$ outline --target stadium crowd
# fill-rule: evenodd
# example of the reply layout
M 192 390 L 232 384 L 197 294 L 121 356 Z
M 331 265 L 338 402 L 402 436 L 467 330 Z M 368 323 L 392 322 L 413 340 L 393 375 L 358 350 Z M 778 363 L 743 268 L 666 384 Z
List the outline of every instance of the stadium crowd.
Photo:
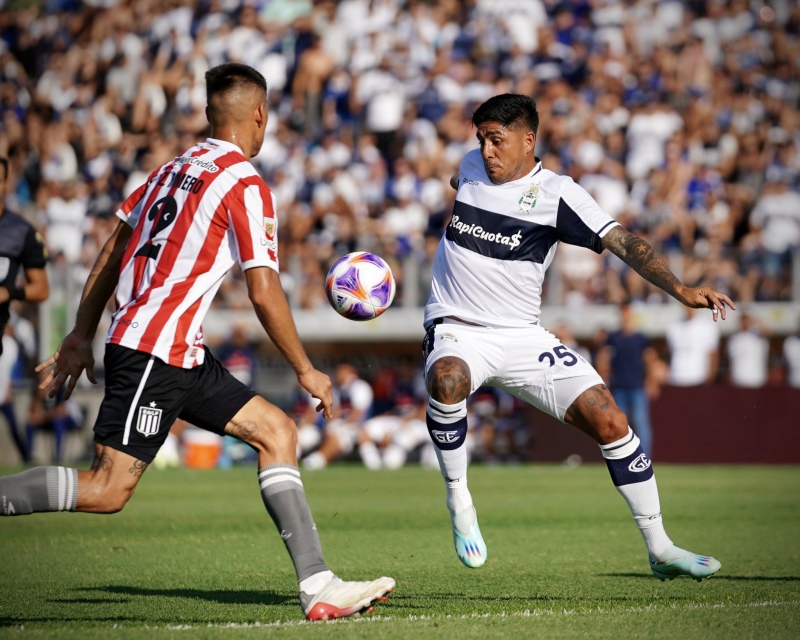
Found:
M 692 1 L 550 0 L 345 0 L 341 1 L 237 0 L 49 0 L 0 14 L 0 151 L 11 159 L 10 206 L 31 218 L 45 234 L 53 259 L 82 284 L 91 259 L 108 233 L 116 206 L 156 167 L 206 133 L 203 71 L 226 60 L 240 61 L 258 68 L 268 80 L 271 110 L 269 133 L 255 163 L 277 196 L 281 219 L 281 251 L 285 285 L 295 306 L 310 309 L 325 303 L 320 284 L 332 259 L 354 248 L 373 250 L 391 261 L 401 287 L 416 287 L 418 304 L 424 303 L 432 253 L 446 222 L 453 194 L 447 184 L 464 152 L 477 144 L 468 122 L 473 107 L 491 95 L 511 91 L 534 95 L 542 118 L 536 151 L 549 169 L 567 173 L 589 190 L 606 210 L 674 259 L 674 269 L 690 284 L 703 280 L 740 301 L 789 299 L 791 262 L 800 244 L 800 134 L 798 129 L 800 8 L 787 0 Z M 663 300 L 663 295 L 633 275 L 618 259 L 562 246 L 546 300 L 563 304 Z M 230 277 L 217 304 L 236 309 L 247 304 L 240 277 Z M 402 266 L 408 258 L 418 261 L 420 282 L 404 282 Z
M 54 266 L 54 291 L 80 290 L 92 261 L 115 224 L 115 208 L 158 166 L 206 135 L 204 71 L 225 61 L 240 61 L 260 70 L 269 82 L 270 120 L 263 148 L 253 162 L 275 193 L 279 207 L 282 279 L 293 306 L 309 310 L 327 304 L 322 284 L 328 267 L 340 254 L 357 249 L 377 252 L 391 264 L 400 288 L 394 304 L 426 302 L 434 251 L 449 217 L 454 193 L 447 185 L 464 153 L 478 144 L 468 121 L 474 107 L 495 93 L 518 92 L 535 96 L 542 120 L 535 148 L 547 168 L 573 176 L 611 214 L 670 258 L 671 268 L 691 286 L 703 281 L 740 302 L 790 300 L 793 262 L 800 264 L 800 76 L 800 4 L 786 0 L 437 0 L 50 0 L 16 5 L 6 0 L 0 12 L 0 153 L 11 161 L 7 205 L 33 222 L 45 237 Z M 613 257 L 561 245 L 543 298 L 549 303 L 577 306 L 595 303 L 660 303 L 666 297 Z M 214 303 L 229 309 L 250 308 L 242 276 L 233 270 Z M 372 444 L 385 448 L 389 441 L 376 435 Z M 368 439 L 351 439 L 351 447 L 364 446 Z M 506 398 L 494 410 L 504 416 Z

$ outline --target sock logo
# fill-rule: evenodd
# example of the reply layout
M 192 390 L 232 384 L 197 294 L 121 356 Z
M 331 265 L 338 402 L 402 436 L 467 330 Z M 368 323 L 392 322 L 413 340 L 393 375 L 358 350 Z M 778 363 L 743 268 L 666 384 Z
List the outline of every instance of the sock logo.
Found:
M 4 515 L 11 516 L 15 515 L 16 511 L 12 502 L 4 495 L 2 498 Z
M 634 459 L 628 466 L 629 471 L 637 473 L 642 472 L 646 470 L 651 466 L 651 462 L 645 453 L 642 453 Z
M 431 430 L 430 432 L 433 437 L 439 442 L 443 444 L 449 444 L 454 442 L 459 439 L 459 432 L 455 431 L 449 431 Z
M 291 531 L 287 533 L 284 529 L 280 533 L 281 538 L 285 541 L 289 539 L 292 535 Z

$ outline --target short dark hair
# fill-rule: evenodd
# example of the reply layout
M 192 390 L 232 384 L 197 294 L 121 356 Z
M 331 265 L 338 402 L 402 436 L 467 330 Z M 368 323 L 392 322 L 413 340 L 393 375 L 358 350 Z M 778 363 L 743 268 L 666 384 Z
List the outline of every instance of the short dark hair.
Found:
M 267 83 L 263 75 L 252 67 L 239 63 L 226 63 L 214 67 L 205 72 L 205 77 L 208 103 L 213 96 L 220 93 L 224 93 L 234 88 L 248 85 L 260 88 L 266 93 L 267 89 Z
M 527 125 L 535 135 L 538 129 L 539 117 L 535 102 L 531 97 L 520 94 L 501 94 L 488 99 L 475 110 L 471 120 L 474 126 L 477 127 L 486 122 L 497 122 L 507 128 L 513 128 L 521 124 Z
M 4 170 L 4 177 L 6 180 L 9 176 L 9 162 L 7 158 L 2 156 L 0 156 L 0 166 L 2 166 Z

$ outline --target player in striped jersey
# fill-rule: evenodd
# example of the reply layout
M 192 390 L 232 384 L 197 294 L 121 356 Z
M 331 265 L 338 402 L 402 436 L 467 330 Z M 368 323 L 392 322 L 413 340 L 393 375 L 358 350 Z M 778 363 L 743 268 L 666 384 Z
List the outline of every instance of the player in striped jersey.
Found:
M 258 452 L 261 496 L 286 546 L 297 573 L 302 608 L 309 620 L 343 617 L 369 609 L 393 589 L 395 580 L 384 577 L 368 582 L 343 582 L 327 568 L 296 464 L 296 427 L 286 414 L 235 379 L 204 346 L 201 322 L 225 274 L 236 262 L 245 273 L 250 298 L 262 326 L 296 372 L 299 384 L 320 401 L 316 409 L 331 418 L 331 380 L 312 366 L 300 342 L 278 275 L 277 224 L 272 193 L 248 161 L 262 146 L 267 120 L 266 81 L 256 70 L 232 62 L 208 70 L 206 78 L 211 137 L 153 172 L 145 183 L 128 198 L 118 213 L 121 222 L 105 245 L 86 283 L 74 328 L 51 358 L 37 367 L 37 372 L 53 366 L 42 384 L 52 396 L 65 385 L 68 398 L 83 371 L 95 383 L 91 346 L 104 306 L 115 291 L 117 307 L 108 336 L 105 356 L 106 390 L 95 426 L 96 457 L 90 471 L 42 466 L 0 479 L 1 515 L 65 510 L 112 514 L 123 508 L 178 417 L 215 433 L 231 435 L 251 445 Z
M 480 567 L 488 556 L 467 483 L 467 398 L 483 384 L 498 387 L 590 435 L 598 442 L 614 483 L 627 502 L 646 543 L 653 575 L 663 579 L 686 575 L 699 580 L 716 572 L 721 565 L 716 559 L 691 553 L 674 545 L 664 530 L 657 488 L 650 461 L 599 375 L 581 355 L 568 348 L 538 324 L 543 277 L 559 242 L 614 253 L 646 279 L 689 307 L 711 309 L 714 320 L 726 317 L 725 305 L 735 308 L 729 297 L 705 287 L 690 288 L 680 282 L 647 242 L 622 228 L 598 206 L 588 193 L 569 178 L 546 170 L 534 153 L 539 118 L 534 101 L 525 95 L 505 94 L 488 99 L 472 114 L 480 149 L 468 152 L 451 184 L 458 190 L 452 217 L 435 255 L 432 290 L 425 312 L 426 385 L 430 396 L 426 419 L 444 477 L 457 556 L 468 567 Z

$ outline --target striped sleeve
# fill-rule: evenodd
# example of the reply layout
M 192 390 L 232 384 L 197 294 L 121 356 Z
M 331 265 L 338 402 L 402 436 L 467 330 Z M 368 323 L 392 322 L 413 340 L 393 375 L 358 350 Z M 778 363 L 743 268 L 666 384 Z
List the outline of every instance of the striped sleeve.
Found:
M 609 215 L 605 212 L 584 188 L 578 185 L 570 178 L 564 177 L 562 181 L 561 195 L 558 206 L 556 228 L 558 240 L 567 244 L 593 249 L 597 253 L 602 253 L 603 249 L 600 240 L 610 229 L 619 224 Z
M 230 220 L 230 228 L 233 233 L 237 260 L 242 270 L 265 266 L 278 271 L 277 222 L 273 195 L 263 180 L 257 177 L 248 177 L 240 180 L 233 189 L 232 196 L 228 209 Z
M 127 223 L 130 227 L 135 228 L 141 216 L 144 205 L 147 188 L 153 176 L 152 176 L 135 190 L 130 195 L 116 212 L 117 217 Z

